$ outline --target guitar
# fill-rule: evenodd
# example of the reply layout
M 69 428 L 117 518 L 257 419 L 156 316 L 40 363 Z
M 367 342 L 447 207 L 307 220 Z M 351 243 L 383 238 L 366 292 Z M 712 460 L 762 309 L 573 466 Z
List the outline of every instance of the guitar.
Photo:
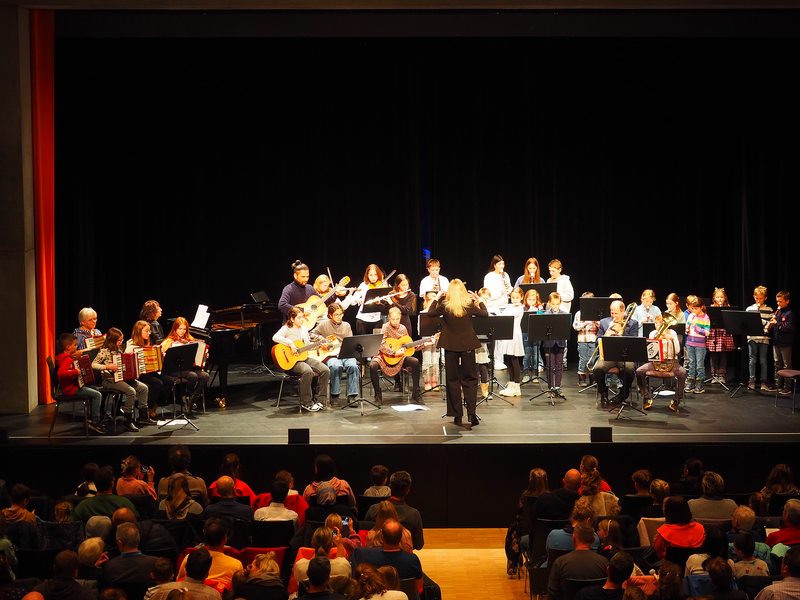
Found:
M 391 356 L 381 353 L 387 365 L 393 366 L 401 361 L 406 356 L 412 356 L 417 348 L 433 340 L 438 340 L 440 333 L 414 341 L 409 336 L 405 336 L 395 339 L 387 339 L 386 344 L 395 352 L 401 349 L 405 349 L 405 354 L 400 356 Z
M 312 294 L 305 302 L 296 306 L 306 312 L 306 310 L 310 311 L 306 318 L 304 325 L 309 331 L 315 326 L 318 319 L 326 313 L 328 307 L 325 303 L 335 292 L 337 287 L 342 287 L 346 285 L 350 282 L 350 277 L 344 276 L 335 287 L 334 285 L 322 298 Z
M 278 366 L 285 371 L 289 371 L 295 366 L 297 362 L 304 361 L 308 358 L 308 353 L 324 345 L 331 345 L 337 342 L 337 338 L 333 335 L 321 341 L 309 344 L 304 346 L 302 340 L 296 340 L 294 343 L 298 354 L 292 354 L 292 350 L 289 345 L 281 344 L 276 344 L 271 351 L 274 364 Z
M 337 341 L 332 345 L 328 343 L 328 351 L 320 349 L 314 350 L 309 351 L 310 356 L 324 363 L 329 358 L 333 356 L 335 357 L 339 355 L 341 348 L 342 343 Z

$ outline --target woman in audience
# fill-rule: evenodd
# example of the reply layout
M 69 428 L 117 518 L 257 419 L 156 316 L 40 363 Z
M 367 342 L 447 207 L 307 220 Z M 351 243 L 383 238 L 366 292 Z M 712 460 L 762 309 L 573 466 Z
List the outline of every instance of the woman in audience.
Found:
M 232 581 L 232 598 L 248 600 L 288 600 L 288 594 L 280 577 L 280 567 L 275 560 L 276 556 L 273 551 L 263 554 L 257 554 L 253 559 L 251 564 L 247 565 L 245 569 L 234 574 Z
M 669 561 L 663 561 L 658 571 L 658 575 L 656 579 L 656 590 L 649 598 L 649 600 L 685 600 L 682 591 L 683 587 L 682 576 L 680 568 L 677 564 Z
M 700 548 L 705 538 L 705 531 L 702 525 L 694 521 L 691 511 L 685 498 L 681 496 L 669 496 L 664 503 L 664 514 L 666 522 L 658 529 L 652 545 L 660 559 L 664 559 L 667 547 L 672 546 L 691 548 Z
M 702 479 L 704 475 L 703 463 L 698 459 L 694 458 L 690 458 L 685 461 L 684 469 L 681 478 L 677 481 L 670 484 L 672 494 L 677 495 L 695 495 L 700 496 L 702 493 Z
M 549 492 L 549 486 L 546 472 L 540 468 L 533 468 L 529 474 L 529 483 L 527 488 L 521 495 L 518 505 L 518 510 L 515 522 L 510 525 L 508 529 L 505 544 L 505 550 L 507 558 L 507 574 L 512 577 L 517 575 L 520 553 L 520 542 L 522 527 L 522 518 L 524 506 L 526 501 L 531 502 L 530 498 L 537 499 L 543 492 Z
M 245 496 L 249 497 L 251 506 L 255 505 L 256 496 L 250 487 L 240 479 L 241 467 L 239 456 L 233 453 L 225 454 L 222 465 L 220 476 L 229 476 L 235 481 L 235 490 L 236 496 Z M 219 495 L 216 488 L 216 480 L 208 486 L 209 496 L 213 496 L 218 497 Z
M 144 475 L 141 464 L 135 456 L 131 455 L 124 459 L 121 465 L 122 477 L 117 480 L 116 493 L 118 496 L 129 495 L 143 495 L 150 494 L 154 500 L 158 498 L 154 486 L 154 471 L 153 467 L 147 467 L 147 482 L 144 481 Z
M 81 497 L 90 497 L 95 496 L 97 491 L 94 482 L 94 477 L 99 467 L 95 462 L 89 462 L 84 465 L 81 472 L 83 479 L 83 483 L 79 485 L 74 495 Z
M 325 526 L 333 532 L 336 537 L 341 539 L 344 548 L 348 559 L 356 548 L 361 546 L 361 539 L 357 531 L 353 530 L 350 526 L 351 521 L 348 519 L 348 524 L 344 524 L 341 514 L 335 513 L 330 513 L 325 521 Z
M 709 574 L 707 568 L 711 559 L 718 557 L 728 560 L 732 570 L 734 565 L 733 561 L 728 558 L 728 539 L 726 534 L 717 527 L 705 525 L 705 539 L 698 554 L 691 555 L 687 560 L 684 576 Z
M 755 513 L 757 517 L 765 517 L 769 516 L 768 509 L 768 503 L 763 493 L 759 492 L 753 492 L 749 499 L 748 505 Z
M 733 589 L 733 571 L 728 561 L 720 557 L 715 557 L 708 562 L 708 573 L 714 589 L 710 596 L 715 600 L 748 600 L 748 595 L 743 591 Z
M 390 589 L 385 580 L 373 565 L 366 563 L 361 563 L 356 568 L 356 573 L 358 586 L 356 598 L 363 600 L 408 600 L 407 595 L 403 592 Z
M 608 484 L 602 477 L 598 469 L 599 465 L 597 458 L 591 455 L 586 455 L 582 457 L 580 467 L 580 472 L 582 476 L 582 483 L 584 474 L 593 481 L 597 482 L 599 491 L 606 492 L 613 492 Z
M 166 498 L 159 503 L 159 513 L 166 514 L 166 518 L 171 520 L 194 519 L 199 519 L 203 509 L 202 505 L 194 501 L 191 497 L 188 482 L 184 476 L 180 475 L 173 478 L 169 481 L 168 494 Z
M 77 578 L 87 580 L 101 580 L 103 573 L 103 564 L 109 560 L 108 555 L 105 550 L 105 543 L 102 537 L 89 537 L 82 542 L 78 549 L 78 556 L 80 564 Z
M 369 547 L 383 547 L 382 532 L 383 523 L 388 519 L 393 519 L 399 521 L 398 514 L 394 505 L 389 500 L 384 500 L 379 503 L 376 515 L 376 519 L 374 527 L 368 532 L 366 546 Z M 413 543 L 411 533 L 407 528 L 403 527 L 402 536 L 400 544 L 401 549 L 409 552 L 413 552 Z
M 595 512 L 596 516 L 611 516 L 618 515 L 620 511 L 618 499 L 614 494 L 609 491 L 603 491 L 603 484 L 607 485 L 602 479 L 599 472 L 596 468 L 587 468 L 582 471 L 581 480 L 580 496 L 588 498 L 590 504 Z M 582 462 L 582 470 L 584 466 Z
M 337 497 L 342 496 L 348 496 L 347 504 L 351 507 L 356 506 L 356 498 L 348 482 L 336 477 L 336 467 L 333 460 L 330 456 L 322 454 L 316 457 L 315 462 L 315 477 L 313 482 L 306 487 L 303 493 L 303 497 L 310 505 L 314 502 L 310 499 L 316 495 L 317 488 L 323 483 L 329 483 L 335 490 Z
M 768 506 L 771 494 L 792 495 L 796 496 L 800 494 L 800 490 L 794 485 L 791 469 L 788 464 L 778 464 L 772 470 L 766 482 L 765 486 L 761 491 Z
M 351 572 L 350 562 L 345 558 L 345 553 L 340 536 L 334 537 L 332 531 L 326 527 L 319 527 L 312 536 L 312 552 L 308 552 L 309 548 L 301 548 L 298 552 L 298 557 L 295 562 L 292 572 L 292 580 L 289 586 L 289 593 L 296 591 L 298 582 L 307 580 L 307 572 L 310 559 L 315 557 L 324 557 L 329 558 L 331 566 L 331 577 L 340 576 L 349 576 Z M 332 558 L 331 553 L 335 542 L 336 548 L 336 557 Z

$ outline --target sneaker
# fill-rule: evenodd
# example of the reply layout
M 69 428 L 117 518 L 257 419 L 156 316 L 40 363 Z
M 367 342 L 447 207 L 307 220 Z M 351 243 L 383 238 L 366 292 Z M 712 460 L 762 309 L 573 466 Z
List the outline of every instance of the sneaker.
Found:
M 701 394 L 705 392 L 705 389 L 703 388 L 699 388 L 699 387 L 694 389 L 694 393 L 697 394 Z
M 761 390 L 764 391 L 776 391 L 777 388 L 775 386 L 768 383 L 762 383 L 761 386 Z
M 555 389 L 555 393 L 557 397 L 565 398 L 565 396 L 560 387 L 556 387 Z
M 88 421 L 87 424 L 89 430 L 95 433 L 106 436 L 107 432 L 99 422 Z
M 497 371 L 501 370 L 505 370 L 508 368 L 507 367 L 504 363 L 500 363 L 496 362 L 494 366 L 494 370 Z
M 531 375 L 526 372 L 523 376 L 521 382 L 522 385 L 531 381 Z
M 651 408 L 653 404 L 653 402 L 652 398 L 647 397 L 649 398 L 645 398 L 643 408 L 646 410 Z
M 624 383 L 620 380 L 618 380 L 617 384 L 617 388 L 620 389 L 622 389 L 624 385 Z
M 531 380 L 532 383 L 539 383 L 539 378 L 537 377 L 533 377 Z
M 685 385 L 684 392 L 687 393 L 692 393 L 695 387 L 688 385 L 686 387 Z
M 678 403 L 677 401 L 673 399 L 670 403 L 669 407 L 672 411 L 677 412 L 678 410 Z
M 316 412 L 320 410 L 321 406 L 317 403 L 313 403 L 309 405 L 305 405 L 301 404 L 301 409 L 306 410 L 310 412 Z
M 429 391 L 433 388 L 432 387 L 431 383 L 427 382 L 426 382 L 424 386 L 425 391 Z
M 752 390 L 756 390 L 756 384 L 755 380 L 751 379 L 748 383 L 748 389 Z
M 792 394 L 791 390 L 787 389 L 782 389 L 777 392 L 781 395 L 790 395 Z

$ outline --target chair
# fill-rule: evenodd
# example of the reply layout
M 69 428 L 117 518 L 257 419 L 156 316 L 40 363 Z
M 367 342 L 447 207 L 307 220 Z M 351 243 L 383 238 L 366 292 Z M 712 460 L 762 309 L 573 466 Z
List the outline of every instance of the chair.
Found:
M 640 510 L 644 507 L 652 505 L 653 501 L 652 496 L 635 494 L 630 494 L 622 497 L 620 514 L 634 517 L 638 516 Z
M 652 546 L 653 541 L 659 527 L 665 524 L 665 518 L 661 517 L 661 518 L 641 518 L 637 527 L 639 534 L 639 542 L 640 546 Z
M 199 543 L 201 539 L 191 523 L 186 520 L 152 519 L 152 522 L 159 524 L 165 527 L 175 541 L 179 551 L 182 551 Z
M 418 593 L 415 584 L 415 580 L 412 578 L 407 578 L 399 580 L 400 587 L 400 591 L 404 592 L 410 600 L 411 599 L 416 598 Z
M 546 568 L 540 566 L 547 551 L 546 547 L 547 537 L 551 531 L 570 525 L 571 521 L 567 519 L 555 520 L 537 519 L 534 526 L 529 553 L 526 555 L 525 584 L 526 588 L 530 577 L 530 583 L 528 589 L 530 598 L 534 595 L 543 596 L 546 592 L 549 575 L 552 564 L 548 563 Z
M 564 587 L 562 596 L 563 600 L 572 600 L 580 590 L 589 587 L 603 586 L 606 582 L 607 578 L 589 579 L 584 580 L 580 579 L 566 578 L 564 582 Z
M 43 581 L 52 577 L 55 558 L 62 549 L 38 550 L 33 550 L 18 548 L 16 553 L 18 561 L 18 571 L 17 576 L 21 579 L 36 577 Z
M 777 494 L 772 493 L 770 496 L 768 508 L 768 512 L 770 516 L 782 517 L 783 509 L 786 502 L 790 499 L 796 499 L 799 497 L 795 495 Z
M 714 593 L 715 589 L 711 581 L 710 576 L 706 574 L 700 575 L 689 575 L 684 578 L 683 585 L 683 592 L 686 596 L 694 598 L 701 596 L 711 595 Z
M 751 493 L 725 493 L 724 497 L 734 500 L 737 504 L 737 505 L 741 505 L 748 506 Z
M 520 537 L 527 535 L 530 535 L 533 530 L 535 521 L 533 517 L 533 512 L 539 497 L 526 495 L 523 500 L 522 514 L 520 520 Z
M 261 521 L 255 520 L 252 524 L 252 545 L 255 547 L 287 547 L 295 532 L 293 520 L 279 521 Z
M 227 539 L 227 545 L 239 550 L 254 545 L 251 542 L 251 520 L 229 517 L 225 517 L 232 526 Z
M 741 577 L 736 580 L 737 586 L 739 589 L 747 593 L 749 600 L 754 600 L 755 597 L 761 590 L 777 581 L 781 581 L 781 575 L 769 576 L 761 576 L 747 575 Z
M 85 539 L 85 524 L 81 522 L 67 522 L 43 521 L 38 524 L 39 549 L 44 550 L 56 549 L 61 550 L 77 550 L 79 546 Z
M 666 547 L 665 559 L 674 563 L 679 566 L 681 571 L 684 571 L 688 559 L 691 555 L 696 554 L 701 551 L 699 547 L 690 548 L 673 546 Z
M 800 370 L 782 369 L 776 372 L 776 379 L 779 377 L 792 380 L 792 413 L 795 413 L 795 406 L 796 394 L 798 382 L 798 378 L 800 378 Z M 778 404 L 779 390 L 776 389 L 775 396 L 775 407 L 777 408 Z
M 77 394 L 70 396 L 64 395 L 59 393 L 59 389 L 57 371 L 52 356 L 47 356 L 46 361 L 50 375 L 50 389 L 51 397 L 56 405 L 47 439 L 50 439 L 61 403 L 74 405 L 79 402 L 83 404 L 85 437 L 88 439 L 89 435 L 88 431 L 89 409 L 91 397 L 84 394 Z
M 662 392 L 666 384 L 667 380 L 674 379 L 677 381 L 677 377 L 674 371 L 658 371 L 654 369 L 650 369 L 646 371 L 644 379 L 646 391 L 650 389 L 650 378 L 655 378 L 660 380 L 661 382 L 653 395 L 653 400 L 657 399 Z M 683 402 L 685 402 L 687 394 L 684 393 Z M 678 410 L 680 410 L 680 405 L 677 406 Z
M 117 419 L 123 402 L 124 394 L 119 391 L 105 387 L 100 387 L 99 390 L 102 396 L 100 410 L 101 420 L 105 421 L 105 415 L 108 414 L 109 416 L 112 434 L 116 435 L 117 431 Z M 109 399 L 111 400 L 111 409 L 107 410 Z
M 284 372 L 280 372 L 276 371 L 275 374 L 281 376 L 281 380 L 278 397 L 277 401 L 276 408 L 280 408 L 280 405 L 282 397 L 282 393 L 286 380 L 289 380 L 295 384 L 299 387 L 301 379 L 301 377 L 297 375 L 291 374 Z M 298 398 L 298 410 L 302 411 L 301 405 Z M 312 388 L 313 386 L 313 379 L 312 381 Z
M 649 573 L 651 569 L 654 569 L 659 562 L 659 558 L 655 550 L 652 546 L 637 546 L 639 547 L 625 548 L 623 550 L 632 557 L 636 565 L 641 569 L 643 573 Z
M 151 519 L 156 515 L 158 507 L 155 499 L 149 494 L 127 494 L 122 496 L 128 500 L 133 504 L 140 516 L 140 520 Z
M 234 498 L 238 503 L 246 506 L 250 506 L 250 500 L 249 496 L 235 496 Z M 222 498 L 221 496 L 213 495 L 209 495 L 210 504 L 215 504 L 219 502 Z
M 358 496 L 357 499 L 358 514 L 360 518 L 364 518 L 366 516 L 367 512 L 371 506 L 380 502 L 384 500 L 388 500 L 388 496 L 386 497 L 362 496 Z
M 722 532 L 726 533 L 732 530 L 732 519 L 721 519 L 701 518 L 697 518 L 694 520 L 704 526 L 704 528 L 711 527 L 711 526 L 719 528 Z

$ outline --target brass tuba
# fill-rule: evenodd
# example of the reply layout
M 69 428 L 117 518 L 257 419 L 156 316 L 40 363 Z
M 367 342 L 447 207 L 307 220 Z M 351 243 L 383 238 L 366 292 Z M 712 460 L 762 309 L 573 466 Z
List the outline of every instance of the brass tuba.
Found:
M 671 336 L 664 337 L 670 327 L 677 323 L 677 319 L 673 315 L 668 315 L 662 318 L 661 323 L 655 331 L 652 339 L 669 339 L 668 350 L 664 350 L 668 360 L 662 361 L 654 361 L 653 364 L 656 371 L 665 372 L 671 372 L 677 359 L 672 341 Z

